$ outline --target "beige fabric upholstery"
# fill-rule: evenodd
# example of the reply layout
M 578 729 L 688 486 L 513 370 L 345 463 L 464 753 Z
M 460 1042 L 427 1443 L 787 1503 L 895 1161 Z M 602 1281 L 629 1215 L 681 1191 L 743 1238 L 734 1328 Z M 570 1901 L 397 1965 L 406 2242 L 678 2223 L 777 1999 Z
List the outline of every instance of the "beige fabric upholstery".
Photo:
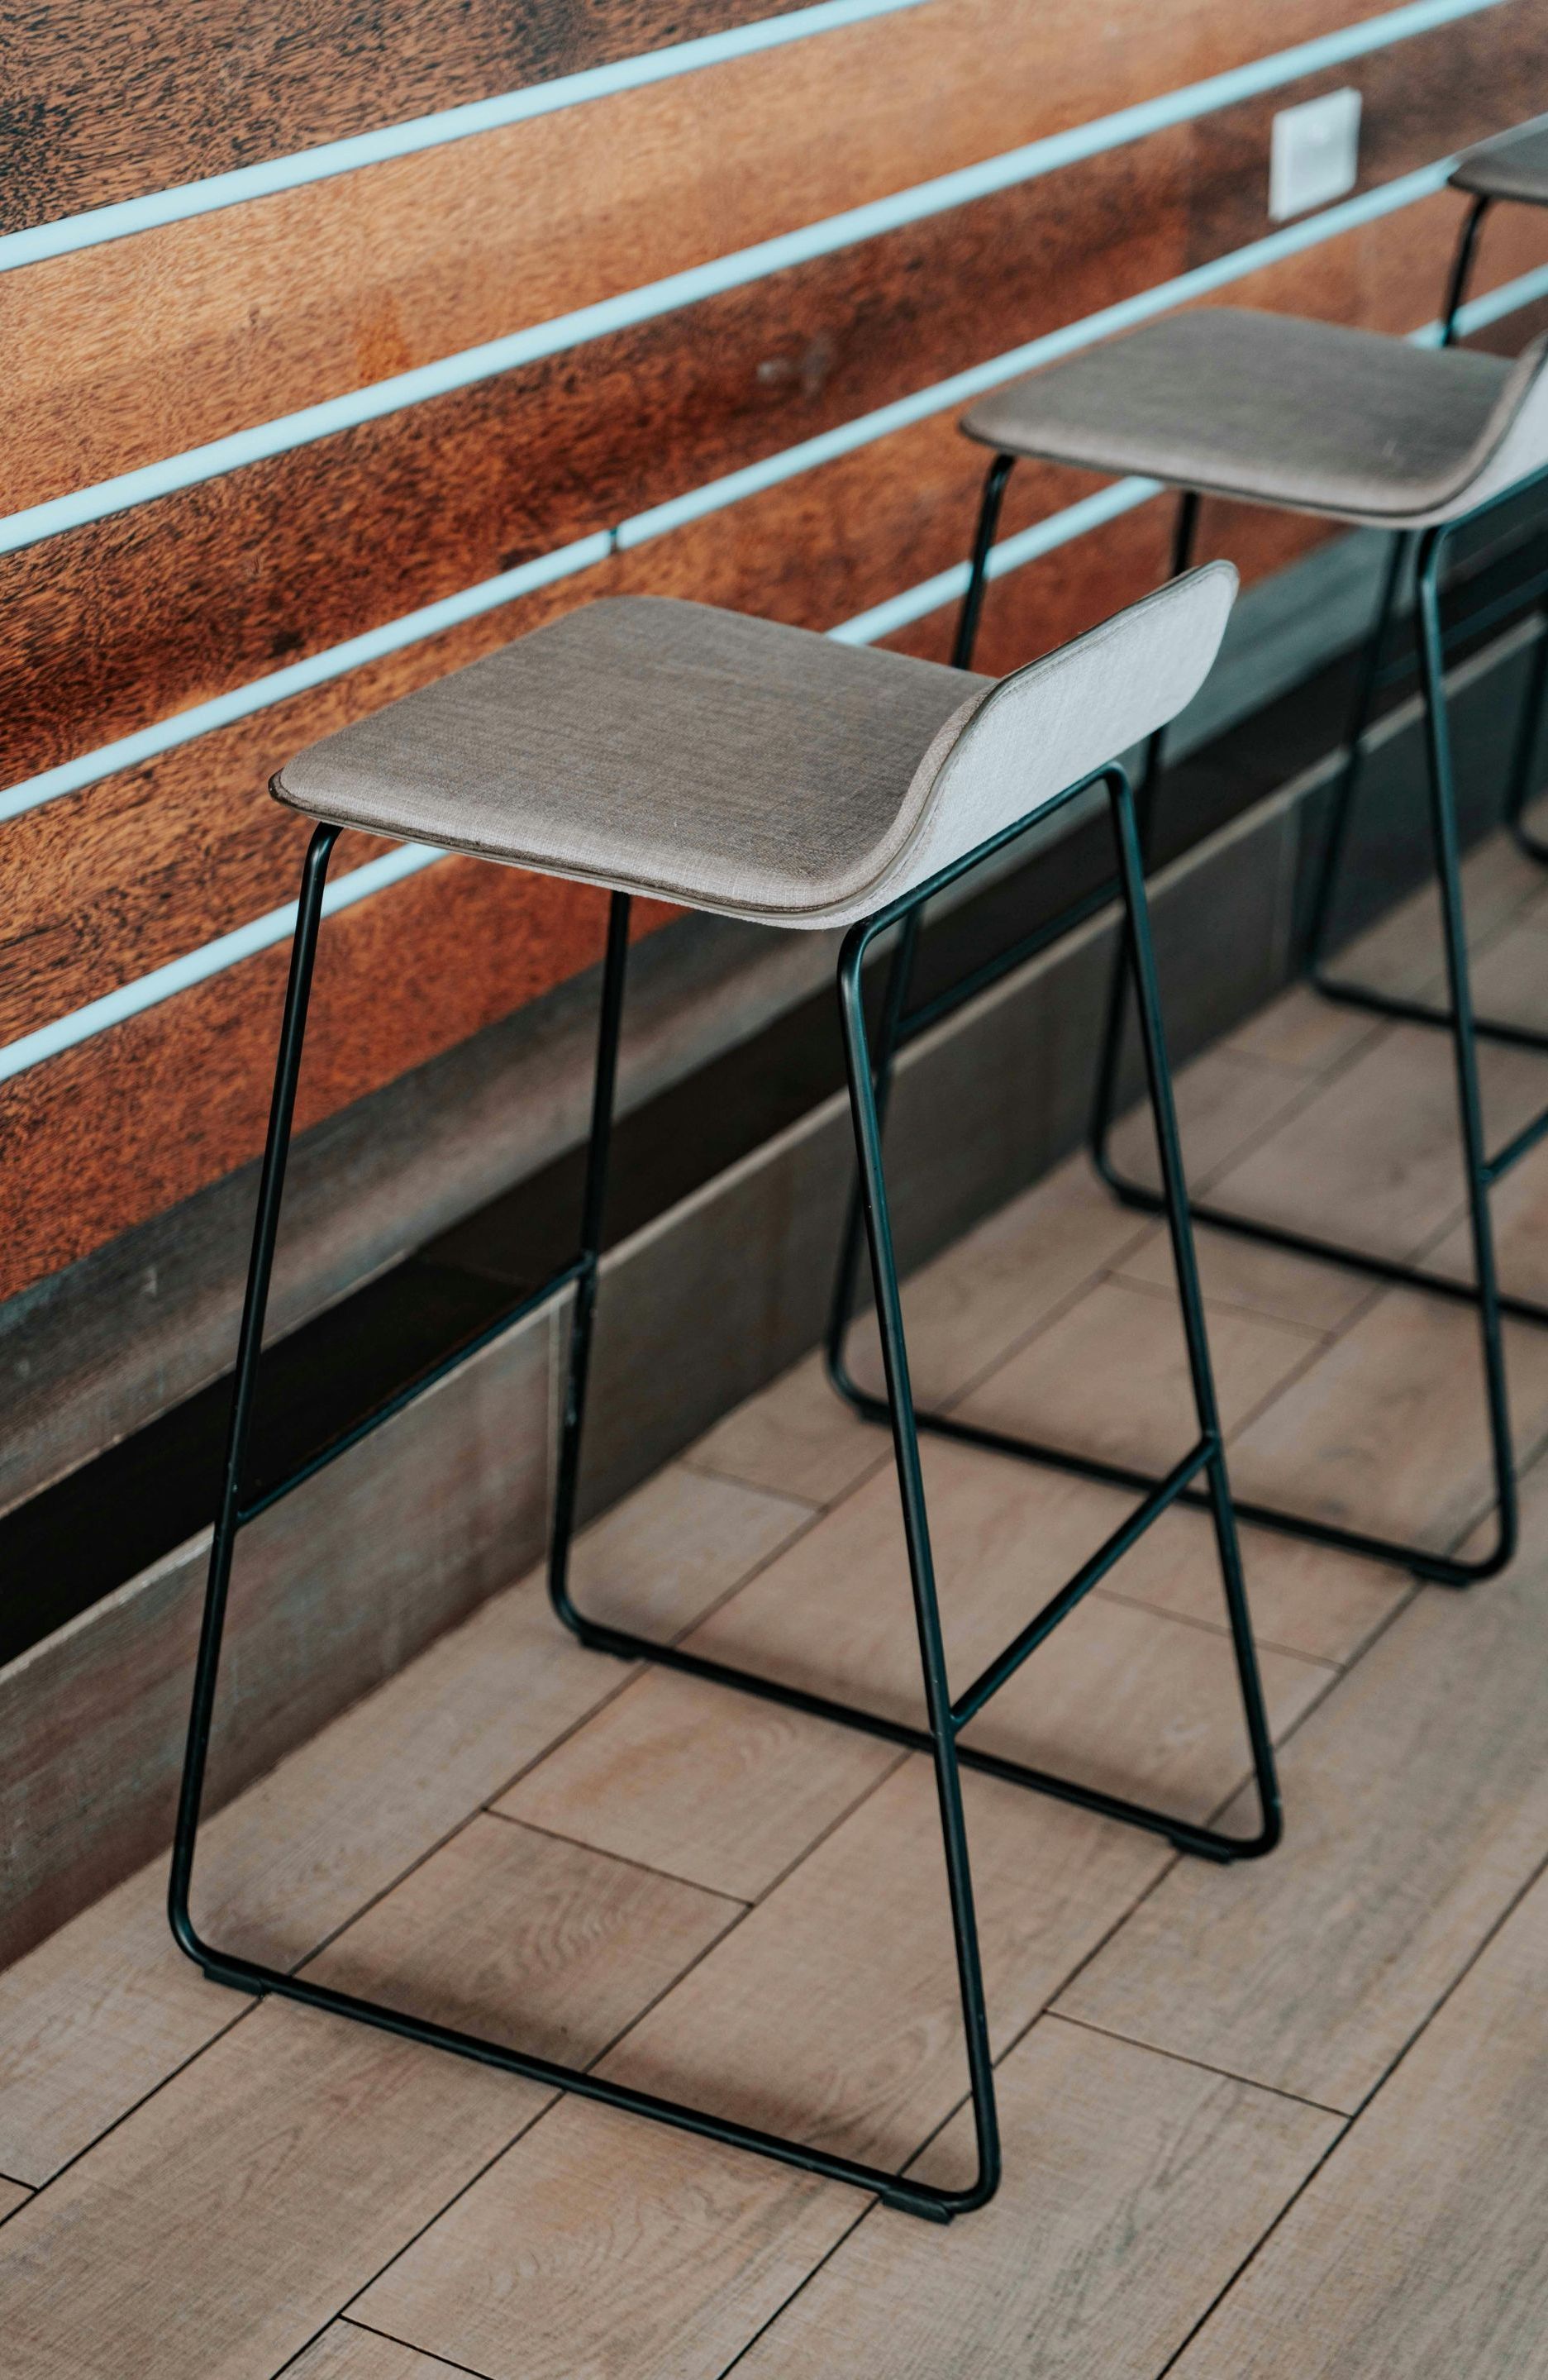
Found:
M 975 406 L 961 423 L 968 435 L 1001 452 L 1060 460 L 1111 473 L 1139 473 L 1184 486 L 1337 518 L 1417 528 L 1456 516 L 1548 462 L 1548 383 L 1542 344 L 1514 363 L 1468 350 L 1419 348 L 1404 339 L 1300 318 L 1220 307 L 1171 316 L 1010 384 Z
M 865 917 L 1046 802 L 1176 714 L 1203 683 L 1218 645 L 1238 582 L 1228 565 L 1215 564 L 1175 582 L 1079 640 L 999 683 L 697 604 L 641 597 L 596 602 L 336 734 L 285 765 L 272 788 L 280 800 L 324 820 L 766 922 L 820 929 Z
M 1452 186 L 1478 195 L 1531 204 L 1548 204 L 1548 115 L 1543 115 L 1484 142 L 1464 155 L 1450 178 Z

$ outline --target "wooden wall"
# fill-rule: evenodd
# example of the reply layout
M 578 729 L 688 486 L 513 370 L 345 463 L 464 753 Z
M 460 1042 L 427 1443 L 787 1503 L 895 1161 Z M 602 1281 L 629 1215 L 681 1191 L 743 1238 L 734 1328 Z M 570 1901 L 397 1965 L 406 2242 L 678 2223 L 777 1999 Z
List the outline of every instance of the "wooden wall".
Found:
M 20 1042 L 271 912 L 291 895 L 305 830 L 265 797 L 270 771 L 312 738 L 586 598 L 627 588 L 697 596 L 826 629 L 961 560 L 980 466 L 946 406 L 642 542 L 616 533 L 639 516 L 1266 238 L 1268 124 L 1275 108 L 1350 82 L 1364 93 L 1361 192 L 1372 193 L 1548 104 L 1548 0 L 1497 0 L 1420 30 L 1373 0 L 923 0 L 816 29 L 799 12 L 761 49 L 776 0 L 562 0 L 546 6 L 261 0 L 38 0 L 12 39 L 0 206 L 0 342 L 6 361 L 0 515 L 25 514 L 0 556 L 4 641 L 0 826 L 0 1043 Z M 0 1080 L 0 1296 L 9 1296 L 248 1160 L 259 1145 L 284 953 L 276 942 Z M 600 946 L 597 896 L 452 859 L 357 903 L 326 932 L 301 1120 L 333 1112 L 590 964 Z M 748 259 L 719 294 L 631 292 L 1358 24 L 1373 46 L 1041 173 L 787 261 Z M 1443 191 L 1336 221 L 1300 251 L 1249 264 L 1218 296 L 1407 332 L 1433 315 L 1458 203 Z M 1025 659 L 1142 591 L 1162 570 L 1168 516 L 1152 503 L 997 584 L 987 612 L 986 666 Z M 267 162 L 571 76 L 590 76 L 563 106 L 393 155 L 260 192 L 252 178 Z M 595 558 L 544 588 L 368 656 L 275 701 L 261 682 L 588 538 Z M 355 394 L 613 299 L 623 304 L 441 394 L 412 381 L 370 419 Z M 1207 539 L 1255 575 L 1305 550 L 1304 525 L 1214 507 Z M 1518 209 L 1490 229 L 1478 285 L 1506 285 L 1548 261 L 1548 221 Z M 1091 492 L 1078 474 L 1024 469 L 1012 486 L 1007 534 Z M 235 715 L 143 759 L 113 747 L 228 697 Z M 891 640 L 943 657 L 950 614 L 937 608 Z M 158 196 L 231 174 L 230 202 L 196 212 Z M 709 42 L 655 82 L 628 64 L 667 45 Z M 211 445 L 281 422 L 252 458 Z M 374 846 L 347 837 L 334 872 L 361 866 Z

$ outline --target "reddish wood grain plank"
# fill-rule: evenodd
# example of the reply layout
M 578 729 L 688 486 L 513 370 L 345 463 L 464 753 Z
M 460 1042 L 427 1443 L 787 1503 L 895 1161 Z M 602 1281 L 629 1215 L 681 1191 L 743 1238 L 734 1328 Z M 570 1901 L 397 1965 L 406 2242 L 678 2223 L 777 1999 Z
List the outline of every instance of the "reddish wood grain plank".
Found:
M 972 360 L 1136 291 L 1231 243 L 1236 225 L 1210 196 L 1240 188 L 1240 165 L 1187 127 L 789 272 L 650 324 L 416 407 L 11 556 L 0 569 L 0 599 L 14 630 L 0 760 L 8 777 L 23 776 L 369 626 L 901 395 Z M 1434 69 L 1433 35 L 1388 54 L 1402 66 L 1382 135 L 1392 166 L 1426 160 L 1476 128 L 1477 103 Z M 1501 87 L 1515 54 L 1502 44 Z
M 0 1261 L 0 1297 L 10 1295 L 256 1155 L 260 1148 L 287 959 L 280 945 L 0 1086 L 9 1225 Z M 302 1130 L 597 962 L 602 948 L 607 895 L 593 889 L 467 860 L 451 859 L 330 919 L 322 938 L 297 1118 Z M 637 905 L 636 933 L 651 931 L 673 914 L 664 904 Z
M 493 614 L 16 820 L 0 836 L 0 1038 L 9 1038 L 140 975 L 291 895 L 300 830 L 263 793 L 272 769 L 313 738 L 601 590 L 669 592 L 761 613 L 824 629 L 960 561 L 969 540 L 983 458 L 943 414 Z M 1062 641 L 1152 586 L 1165 565 L 1167 527 L 1158 504 L 995 585 L 986 608 L 983 661 L 995 671 L 1013 666 Z M 1246 301 L 1404 328 L 1426 311 L 1457 207 L 1448 196 L 1240 285 Z M 1305 552 L 1324 532 L 1288 516 L 1211 505 L 1204 525 L 1206 549 L 1230 553 L 1250 581 Z M 1057 512 L 1099 484 L 1087 475 L 1024 466 L 1010 484 L 1004 533 Z M 1481 285 L 1509 278 L 1548 256 L 1548 220 L 1520 209 L 1490 232 Z M 900 649 L 947 658 L 953 611 L 948 606 L 892 639 Z M 1506 317 L 1497 334 L 1520 341 L 1530 325 Z
M 465 0 L 455 8 L 413 0 L 384 9 L 367 0 L 312 0 L 303 12 L 281 0 L 172 0 L 152 9 L 126 9 L 115 0 L 35 0 L 11 30 L 6 171 L 0 230 L 8 231 L 229 170 L 784 11 L 795 0 L 564 0 L 566 5 L 514 9 L 504 0 Z
M 964 362 L 1167 276 L 1181 258 L 1181 133 L 1166 133 L 1134 150 L 1076 165 L 1051 181 L 1010 191 L 667 317 L 49 540 L 0 563 L 0 606 L 12 632 L 0 706 L 0 766 L 10 782 L 498 572 L 929 382 Z
M 57 259 L 0 277 L 0 345 L 7 355 L 7 437 L 0 463 L 0 511 L 18 509 L 486 341 L 1138 102 L 1351 19 L 1348 0 L 1303 0 L 1269 19 L 1225 0 L 1156 9 L 1146 0 L 1116 0 L 1096 18 L 1071 0 L 954 0 L 881 19 Z M 1254 121 L 1242 197 L 1262 212 L 1262 127 Z M 1510 18 L 1540 2 L 1515 0 Z
M 611 589 L 610 565 L 557 583 L 236 723 L 19 816 L 0 829 L 0 1043 L 72 1011 L 295 896 L 307 823 L 269 797 L 268 781 L 286 759 L 329 733 Z M 342 841 L 333 867 L 337 874 L 387 846 L 352 833 Z

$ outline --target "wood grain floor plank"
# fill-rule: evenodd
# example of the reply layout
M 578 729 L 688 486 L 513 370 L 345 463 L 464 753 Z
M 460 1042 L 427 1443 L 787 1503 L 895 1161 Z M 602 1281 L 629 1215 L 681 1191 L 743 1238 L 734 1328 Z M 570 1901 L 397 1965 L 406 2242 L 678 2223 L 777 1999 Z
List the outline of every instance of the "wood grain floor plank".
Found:
M 276 2380 L 448 2380 L 460 2369 L 345 2319 L 333 2323 L 300 2358 L 287 2364 Z
M 856 2197 L 572 2102 L 554 2108 L 350 2310 L 364 2321 L 502 2380 L 700 2380 L 719 2373 L 856 2216 Z M 868 2155 L 907 2155 L 949 2110 L 961 2088 L 961 2054 L 932 1778 L 923 1762 L 899 1769 L 635 2028 L 606 2063 L 609 2070 Z M 996 2043 L 1012 2040 L 1054 1986 L 1158 1869 L 1157 1847 L 1087 1815 L 973 1777 L 967 1799 Z
M 999 2075 L 1008 2180 L 981 2217 L 930 2234 L 884 2208 L 875 2209 L 761 2337 L 738 2368 L 750 2380 L 827 2380 L 834 2371 L 873 2369 L 884 2308 L 888 2380 L 995 2380 L 1013 2371 L 1049 2380 L 1122 2380 L 1155 2374 L 1339 2131 L 1336 2118 L 1047 2018 L 1006 2059 Z M 955 2149 L 965 2119 L 956 2117 L 942 2145 Z M 930 2149 L 918 2168 L 927 2174 L 939 2152 Z
M 1286 1123 L 1210 1183 L 1211 1197 L 1228 1208 L 1310 1232 L 1327 1231 L 1382 1256 L 1409 1256 L 1435 1235 L 1462 1207 L 1465 1192 L 1457 1129 L 1454 1067 L 1446 1037 L 1420 1026 L 1395 1025 L 1361 1051 Z M 1548 1061 L 1532 1053 L 1484 1043 L 1480 1051 L 1487 1130 L 1492 1147 L 1530 1120 L 1548 1099 Z
M 1443 2380 L 1464 2372 L 1536 2380 L 1548 2370 L 1548 2261 L 1544 2257 L 1539 2182 L 1548 2150 L 1548 2070 L 1542 1983 L 1548 1953 L 1548 1892 L 1540 1882 L 1509 1919 L 1177 2363 L 1179 2380 Z
M 971 1742 L 1106 1788 L 1200 1816 L 1224 1800 L 1245 1771 L 1244 1747 L 1228 1646 L 1221 1635 L 1157 1613 L 1095 1596 L 1071 1616 L 974 1723 Z M 889 1464 L 692 1633 L 692 1648 L 920 1724 L 924 1707 L 895 1482 Z M 1051 1472 L 937 1440 L 925 1442 L 925 1469 L 949 1668 L 957 1692 L 972 1680 L 1131 1509 L 1131 1498 Z M 1264 1655 L 1265 1689 L 1276 1726 L 1286 1725 L 1328 1681 L 1326 1667 L 1284 1652 Z
M 1174 1297 L 1112 1280 L 1100 1283 L 979 1384 L 961 1403 L 961 1415 L 975 1424 L 1045 1440 L 1065 1449 L 1160 1472 L 1174 1464 L 1198 1438 L 1180 1315 Z M 1324 1344 L 1317 1331 L 1231 1306 L 1208 1309 L 1210 1348 L 1222 1420 L 1229 1435 Z
M 311 1980 L 553 2059 L 582 2067 L 742 1915 L 740 1902 L 513 1822 L 481 1813 L 305 1965 Z
M 297 1961 L 611 1693 L 627 1673 L 577 1648 L 551 1617 L 540 1581 L 530 1581 L 498 1597 L 211 1821 L 201 1839 L 195 1910 L 212 1938 L 277 1964 Z M 0 2170 L 42 2183 L 229 2023 L 239 2003 L 204 1981 L 172 1945 L 164 1917 L 164 1864 L 159 1860 L 0 1975 Z M 791 1509 L 753 1492 L 670 1470 L 577 1542 L 575 1589 L 604 1598 L 620 1572 L 633 1508 L 640 1523 L 631 1576 L 636 1609 L 679 1627 L 757 1564 Z
M 1425 1587 L 1302 1726 L 1281 1757 L 1281 1779 L 1290 1821 L 1280 1852 L 1259 1867 L 1205 1873 L 1191 1864 L 1170 1876 L 1067 1993 L 1069 2012 L 1107 2029 L 1337 2107 L 1355 2108 L 1452 1983 L 1542 1859 L 1548 1800 L 1539 1690 L 1548 1640 L 1548 1568 L 1542 1552 L 1548 1487 L 1534 1471 L 1527 1486 L 1528 1551 L 1504 1577 L 1466 1596 Z
M 885 1438 L 840 1401 L 827 1380 L 820 1359 L 811 1355 L 726 1416 L 686 1451 L 685 1463 L 771 1492 L 786 1491 L 818 1508 L 831 1504 L 890 1457 Z
M 1354 1270 L 1307 1259 L 1201 1224 L 1196 1234 L 1196 1253 L 1202 1287 L 1212 1306 L 1238 1306 L 1269 1318 L 1298 1324 L 1320 1332 L 1332 1332 L 1348 1321 L 1371 1294 L 1370 1278 Z M 1176 1276 L 1167 1228 L 1159 1224 L 1113 1268 L 1115 1279 L 1175 1295 Z
M 1232 1448 L 1232 1479 L 1238 1495 L 1443 1550 L 1485 1512 L 1493 1493 L 1478 1324 L 1470 1306 L 1399 1289 L 1383 1296 L 1237 1438 Z M 1548 1335 L 1533 1324 L 1506 1322 L 1505 1334 L 1507 1383 L 1515 1443 L 1530 1459 L 1548 1433 Z
M 1401 1572 L 1272 1531 L 1243 1527 L 1241 1547 L 1255 1633 L 1261 1643 L 1342 1667 L 1352 1659 L 1411 1592 L 1411 1582 Z M 1222 1618 L 1220 1595 L 1210 1549 L 1210 1522 L 1205 1514 L 1182 1512 L 1141 1540 L 1105 1590 L 1203 1625 L 1218 1626 Z
M 1245 1148 L 1263 1137 L 1269 1126 L 1299 1107 L 1304 1098 L 1304 1087 L 1273 1065 L 1223 1045 L 1207 1050 L 1178 1071 L 1175 1087 L 1179 1131 L 1188 1177 L 1194 1185 L 1209 1184 Z M 1148 1103 L 1139 1102 L 1119 1120 L 1112 1130 L 1113 1157 L 1121 1169 L 1154 1186 L 1158 1181 L 1155 1132 Z
M 500 1812 L 747 1901 L 756 1899 L 894 1763 L 894 1747 L 689 1677 L 657 1670 L 637 1681 L 548 1756 L 494 1806 Z
M 0 2175 L 0 2223 L 4 2222 L 28 2202 L 33 2193 L 28 2187 Z
M 326 2321 L 340 2302 L 487 2164 L 544 2103 L 538 2087 L 308 2010 L 261 2007 L 4 2228 L 0 2240 L 0 2307 L 15 2380 L 56 2380 L 63 2371 L 97 2380 L 265 2380 Z
M 936 1403 L 956 1395 L 1036 1328 L 1064 1301 L 1096 1281 L 1114 1261 L 1121 1263 L 1144 1234 L 1144 1223 L 1119 1205 L 1096 1179 L 1083 1153 L 1069 1160 L 909 1277 L 902 1292 L 914 1395 L 923 1403 Z M 865 1316 L 852 1330 L 849 1361 L 863 1384 L 879 1391 L 882 1375 L 874 1319 Z
M 265 2379 L 532 2119 L 549 2095 L 538 2086 L 285 2003 L 269 2002 L 248 2015 L 44 2192 L 0 2241 L 0 2305 L 12 2368 L 20 2376 L 71 2370 L 115 2380 Z M 682 1973 L 737 1912 L 725 1900 L 482 1815 L 328 1948 L 316 1971 L 454 2024 L 508 2035 L 588 2064 L 615 2033 Z
M 856 2194 L 716 2143 L 690 2139 L 604 2107 L 565 2098 L 537 2124 L 350 2308 L 350 2320 L 422 2343 L 485 2380 L 716 2380 L 764 2321 L 770 2319 L 855 2219 Z M 403 2380 L 431 2380 L 411 2365 Z M 347 2362 L 339 2380 L 356 2380 Z M 369 2363 L 360 2380 L 378 2380 Z

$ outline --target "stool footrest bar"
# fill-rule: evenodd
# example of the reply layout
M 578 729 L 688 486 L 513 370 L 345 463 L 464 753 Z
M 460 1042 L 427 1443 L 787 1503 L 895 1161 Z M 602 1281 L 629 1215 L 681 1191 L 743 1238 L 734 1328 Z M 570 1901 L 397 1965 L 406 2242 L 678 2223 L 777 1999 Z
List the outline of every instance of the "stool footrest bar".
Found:
M 1328 1001 L 1399 1022 L 1407 1022 L 1450 1031 L 1455 1025 L 1451 1011 L 1428 1002 L 1388 993 L 1316 971 L 1310 978 L 1313 988 Z M 1548 1032 L 1506 1019 L 1474 1017 L 1471 1028 L 1479 1038 L 1541 1053 L 1548 1050 Z
M 284 1477 L 236 1510 L 236 1525 L 246 1526 L 357 1446 L 472 1358 L 538 1310 L 578 1279 L 586 1267 L 578 1258 L 525 1296 L 330 1441 Z
M 608 1652 L 623 1659 L 648 1661 L 757 1696 L 925 1755 L 933 1753 L 936 1742 L 926 1728 L 836 1699 L 686 1649 L 577 1617 L 576 1636 L 587 1649 Z M 962 1766 L 1161 1835 L 1179 1849 L 1223 1861 L 1258 1857 L 1273 1847 L 1274 1837 L 1236 1838 L 959 1741 L 956 1756 Z
M 1194 1447 L 1042 1609 L 952 1705 L 952 1718 L 959 1728 L 966 1725 L 1084 1597 L 1134 1546 L 1150 1526 L 1168 1510 L 1218 1450 L 1215 1439 L 1206 1437 Z
M 1404 1568 L 1437 1584 L 1457 1587 L 1494 1575 L 1502 1564 L 1493 1557 L 1472 1565 L 1421 1548 L 1409 1546 L 1234 1495 L 1233 1507 L 1240 1520 L 1285 1535 L 1327 1546 L 1331 1549 Z M 959 1421 L 948 1415 L 919 1410 L 916 1420 L 918 1430 L 1137 1493 L 1157 1488 L 1155 1476 L 1138 1468 L 1038 1440 L 1026 1439 Z M 880 1424 L 888 1418 L 885 1404 L 863 1393 L 848 1394 L 848 1402 L 862 1417 Z M 1186 1485 L 1175 1500 L 1202 1511 L 1211 1508 L 1208 1490 Z M 964 1762 L 972 1757 L 964 1747 Z

